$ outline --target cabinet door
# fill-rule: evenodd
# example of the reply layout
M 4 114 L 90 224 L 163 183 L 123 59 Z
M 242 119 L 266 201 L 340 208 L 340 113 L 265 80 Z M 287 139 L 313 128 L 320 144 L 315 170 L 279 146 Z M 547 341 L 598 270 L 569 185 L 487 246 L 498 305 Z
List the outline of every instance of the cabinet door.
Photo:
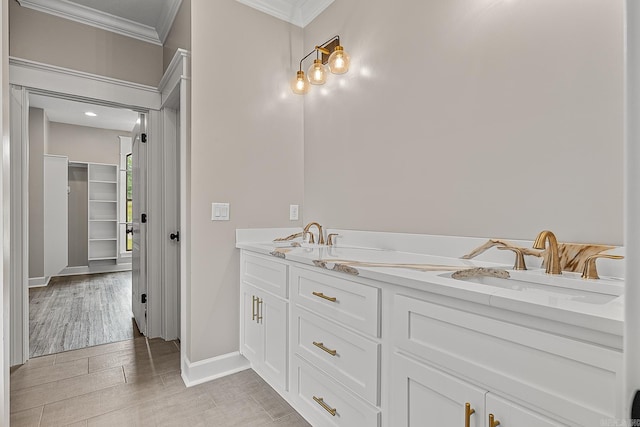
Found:
M 259 323 L 257 315 L 257 302 L 258 294 L 256 289 L 243 284 L 242 289 L 241 298 L 243 306 L 241 324 L 242 329 L 241 344 L 242 354 L 254 365 L 259 364 L 263 358 L 263 338 L 262 325 Z
M 557 427 L 568 426 L 568 424 L 564 424 L 550 419 L 533 411 L 524 408 L 514 403 L 497 396 L 492 393 L 487 393 L 486 398 L 486 410 L 487 414 L 494 414 L 495 420 L 500 422 L 500 427 Z
M 282 389 L 286 389 L 287 363 L 287 359 L 288 347 L 287 343 L 288 329 L 288 304 L 284 301 L 263 292 L 260 296 L 259 310 L 264 336 L 263 368 L 264 374 L 269 376 L 273 384 L 278 386 Z
M 392 401 L 390 419 L 393 426 L 413 427 L 420 426 L 465 426 L 465 404 L 468 403 L 475 412 L 469 415 L 470 427 L 485 427 L 484 407 L 485 391 L 441 371 L 395 353 L 392 357 Z

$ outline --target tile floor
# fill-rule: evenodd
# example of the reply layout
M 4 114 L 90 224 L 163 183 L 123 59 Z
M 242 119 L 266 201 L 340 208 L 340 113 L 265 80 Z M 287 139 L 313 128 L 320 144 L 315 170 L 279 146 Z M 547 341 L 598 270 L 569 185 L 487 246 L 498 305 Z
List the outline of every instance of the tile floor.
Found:
M 179 348 L 177 343 L 154 339 L 137 338 L 130 340 L 30 359 L 26 364 L 11 369 L 11 427 L 68 426 L 186 426 L 190 427 L 199 426 L 260 426 L 301 427 L 310 425 L 253 371 L 248 370 L 187 389 L 179 374 Z

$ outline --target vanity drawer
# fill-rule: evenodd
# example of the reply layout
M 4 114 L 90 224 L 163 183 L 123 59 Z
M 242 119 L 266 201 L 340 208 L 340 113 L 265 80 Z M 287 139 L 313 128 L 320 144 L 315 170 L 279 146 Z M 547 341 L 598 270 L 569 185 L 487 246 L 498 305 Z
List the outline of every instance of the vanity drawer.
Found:
M 275 295 L 283 298 L 287 298 L 287 275 L 288 265 L 285 263 L 273 257 L 256 254 L 251 254 L 243 251 L 241 257 L 241 268 L 242 276 L 241 280 L 248 284 L 269 292 Z
M 294 325 L 294 351 L 308 361 L 328 373 L 335 379 L 374 405 L 378 405 L 379 393 L 379 370 L 380 344 L 360 336 L 305 310 L 297 308 L 293 311 Z
M 380 289 L 362 284 L 352 280 L 337 278 L 325 273 L 323 274 L 308 270 L 292 267 L 290 274 L 292 290 L 292 298 L 295 303 L 317 314 L 325 316 L 334 321 L 376 337 L 380 336 L 379 302 L 380 298 Z
M 293 390 L 301 407 L 301 413 L 310 420 L 312 425 L 323 426 L 329 426 L 352 427 L 357 426 L 380 427 L 380 414 L 378 410 L 359 400 L 339 385 L 297 356 L 293 358 L 294 379 Z

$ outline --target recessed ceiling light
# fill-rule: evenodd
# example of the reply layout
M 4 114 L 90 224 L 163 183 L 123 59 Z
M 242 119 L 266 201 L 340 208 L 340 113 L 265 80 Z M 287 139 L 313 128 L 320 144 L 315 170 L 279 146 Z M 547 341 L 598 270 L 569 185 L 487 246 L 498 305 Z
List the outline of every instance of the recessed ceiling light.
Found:
M 96 117 L 97 115 L 97 114 L 93 112 L 88 111 L 84 113 L 87 116 L 92 117 Z

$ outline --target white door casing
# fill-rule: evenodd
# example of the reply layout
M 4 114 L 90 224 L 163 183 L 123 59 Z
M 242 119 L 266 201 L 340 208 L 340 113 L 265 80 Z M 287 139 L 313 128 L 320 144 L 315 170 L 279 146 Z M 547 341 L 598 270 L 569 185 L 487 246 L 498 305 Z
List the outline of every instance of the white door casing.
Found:
M 146 206 L 147 202 L 146 185 L 146 163 L 147 159 L 146 136 L 146 115 L 140 113 L 140 122 L 134 130 L 132 152 L 132 176 L 133 222 L 132 226 L 133 232 L 132 271 L 132 310 L 139 330 L 143 335 L 147 336 L 147 285 L 146 276 L 147 272 L 146 253 L 147 240 L 146 229 Z

